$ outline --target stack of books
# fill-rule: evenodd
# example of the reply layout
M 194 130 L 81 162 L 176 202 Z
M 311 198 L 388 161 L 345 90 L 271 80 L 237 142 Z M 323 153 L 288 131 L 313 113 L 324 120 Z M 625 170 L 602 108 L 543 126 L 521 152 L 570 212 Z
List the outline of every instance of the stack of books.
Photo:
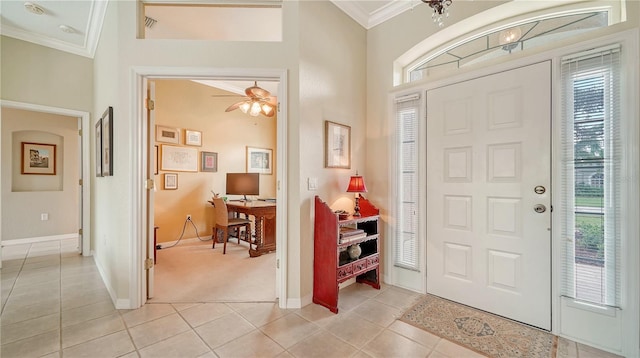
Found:
M 358 240 L 363 238 L 367 236 L 366 232 L 363 231 L 365 230 L 348 227 L 340 227 L 339 243 L 342 244 L 342 243 L 346 243 Z

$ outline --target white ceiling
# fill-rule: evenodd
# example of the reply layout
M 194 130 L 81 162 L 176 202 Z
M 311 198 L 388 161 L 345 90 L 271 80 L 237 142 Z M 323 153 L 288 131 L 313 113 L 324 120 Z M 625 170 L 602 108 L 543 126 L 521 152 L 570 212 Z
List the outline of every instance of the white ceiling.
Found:
M 83 56 L 93 58 L 101 30 L 108 0 L 32 0 L 28 1 L 14 0 L 1 0 L 0 5 L 0 34 Z M 364 27 L 368 29 L 408 9 L 420 4 L 420 0 L 331 0 L 335 5 Z M 239 2 L 230 0 L 201 0 L 197 1 L 181 0 L 152 0 L 144 3 L 174 3 L 226 4 Z M 25 9 L 25 2 L 29 2 L 42 8 L 45 12 L 40 15 L 33 14 Z M 268 4 L 278 3 L 282 0 L 249 0 L 253 4 Z M 70 34 L 59 28 L 62 24 L 73 30 Z M 196 21 L 189 23 L 197 25 Z

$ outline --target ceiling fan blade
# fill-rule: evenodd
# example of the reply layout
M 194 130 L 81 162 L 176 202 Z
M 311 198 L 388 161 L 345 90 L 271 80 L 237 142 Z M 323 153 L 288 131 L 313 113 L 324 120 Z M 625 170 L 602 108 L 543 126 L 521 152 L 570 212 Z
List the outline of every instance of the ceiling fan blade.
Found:
M 247 101 L 240 101 L 242 102 L 238 102 L 228 107 L 225 111 L 225 112 L 229 112 L 239 108 L 242 104 L 246 102 Z

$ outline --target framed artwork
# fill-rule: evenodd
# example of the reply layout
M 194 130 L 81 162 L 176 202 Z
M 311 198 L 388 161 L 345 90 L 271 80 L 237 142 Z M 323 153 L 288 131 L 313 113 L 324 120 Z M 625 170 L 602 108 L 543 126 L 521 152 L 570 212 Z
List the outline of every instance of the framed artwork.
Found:
M 246 159 L 247 173 L 272 174 L 272 150 L 270 149 L 259 148 L 251 147 L 247 147 L 247 155 Z
M 183 142 L 187 145 L 197 146 L 201 146 L 202 144 L 202 133 L 201 131 L 191 130 L 185 130 L 185 142 Z
M 102 177 L 102 119 L 98 119 L 96 122 L 95 127 L 95 171 L 96 177 Z
M 21 174 L 47 175 L 56 175 L 56 144 L 50 144 L 26 142 L 22 142 L 22 149 L 21 153 L 22 157 Z
M 102 176 L 113 176 L 113 109 L 110 105 L 101 117 L 102 127 Z
M 167 190 L 176 190 L 178 187 L 178 174 L 176 173 L 165 173 L 164 176 L 164 189 Z
M 159 160 L 159 150 L 158 145 L 155 145 L 154 164 L 154 175 L 158 175 L 159 171 L 158 172 L 159 164 L 158 166 Z
M 350 147 L 351 147 L 350 138 L 350 132 L 351 128 L 348 126 L 328 121 L 325 121 L 325 168 L 351 168 Z
M 195 148 L 167 145 L 161 145 L 161 170 L 170 171 L 183 171 L 198 172 L 198 156 L 197 158 L 198 150 Z
M 179 144 L 179 132 L 178 128 L 156 125 L 156 141 L 159 142 Z
M 213 152 L 208 152 L 202 151 L 201 154 L 201 167 L 200 171 L 203 172 L 217 172 L 217 153 Z

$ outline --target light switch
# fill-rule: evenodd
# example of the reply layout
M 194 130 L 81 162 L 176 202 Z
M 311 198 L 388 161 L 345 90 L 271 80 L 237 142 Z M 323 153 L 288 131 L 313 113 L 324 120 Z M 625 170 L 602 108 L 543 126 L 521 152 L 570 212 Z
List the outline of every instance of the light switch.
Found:
M 309 191 L 313 191 L 318 189 L 318 180 L 316 177 L 310 178 L 312 177 L 308 178 L 308 189 Z
M 41 221 L 47 221 L 48 219 L 48 213 L 41 213 Z

